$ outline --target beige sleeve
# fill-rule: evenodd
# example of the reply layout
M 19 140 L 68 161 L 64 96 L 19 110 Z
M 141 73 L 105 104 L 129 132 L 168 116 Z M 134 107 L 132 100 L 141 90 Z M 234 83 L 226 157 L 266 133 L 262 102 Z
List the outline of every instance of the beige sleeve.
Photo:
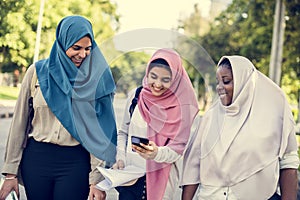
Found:
M 28 69 L 23 79 L 19 95 L 15 106 L 14 113 L 10 127 L 8 136 L 6 146 L 4 157 L 4 164 L 2 170 L 2 174 L 6 174 L 8 173 L 13 174 L 17 174 L 22 155 L 23 151 L 22 145 L 25 138 L 25 131 L 26 125 L 28 118 L 28 99 L 30 96 L 30 89 L 31 81 L 35 68 L 32 64 Z
M 91 153 L 91 171 L 89 175 L 89 184 L 96 184 L 103 180 L 104 180 L 104 178 L 97 168 L 95 167 L 99 166 L 104 167 L 105 163 L 104 161 L 98 159 L 94 156 Z

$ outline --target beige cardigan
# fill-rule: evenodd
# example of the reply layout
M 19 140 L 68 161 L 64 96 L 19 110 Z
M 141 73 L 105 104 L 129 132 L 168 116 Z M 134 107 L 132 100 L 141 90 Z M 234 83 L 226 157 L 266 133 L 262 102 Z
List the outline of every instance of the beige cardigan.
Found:
M 13 117 L 8 136 L 4 161 L 4 165 L 2 170 L 2 174 L 18 174 L 19 167 L 22 156 L 23 150 L 22 144 L 25 138 L 25 134 L 24 134 L 27 121 L 28 105 L 27 100 L 30 96 L 31 84 L 35 68 L 33 64 L 28 69 L 24 77 L 18 99 L 16 103 Z M 57 144 L 63 146 L 74 146 L 80 144 L 69 133 L 51 111 L 44 100 L 42 93 L 37 82 L 36 89 L 33 95 L 34 117 L 32 121 L 33 129 L 32 133 L 29 136 L 34 138 L 36 141 Z M 95 184 L 102 180 L 102 176 L 95 167 L 104 163 L 91 155 L 91 165 L 92 169 L 89 180 L 90 184 Z

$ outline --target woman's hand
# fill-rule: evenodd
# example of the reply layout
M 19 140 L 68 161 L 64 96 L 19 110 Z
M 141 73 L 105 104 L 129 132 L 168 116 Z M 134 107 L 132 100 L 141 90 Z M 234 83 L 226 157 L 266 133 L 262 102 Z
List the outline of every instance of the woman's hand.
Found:
M 106 198 L 106 192 L 104 191 L 102 191 L 96 188 L 95 185 L 91 184 L 93 185 L 90 185 L 89 200 L 105 200 Z
M 139 144 L 143 147 L 135 146 L 137 145 L 132 145 L 132 149 L 134 150 L 141 156 L 145 159 L 148 160 L 153 160 L 156 156 L 158 151 L 158 147 L 157 146 L 153 141 L 149 141 L 149 143 L 150 144 L 146 145 L 142 143 Z
M 12 174 L 8 174 L 5 179 L 3 184 L 0 190 L 0 200 L 5 200 L 5 199 L 8 195 L 10 192 L 14 190 L 19 198 L 19 193 L 18 178 L 17 180 L 16 175 Z
M 118 160 L 117 162 L 113 164 L 112 168 L 115 169 L 124 169 L 125 165 L 123 160 Z

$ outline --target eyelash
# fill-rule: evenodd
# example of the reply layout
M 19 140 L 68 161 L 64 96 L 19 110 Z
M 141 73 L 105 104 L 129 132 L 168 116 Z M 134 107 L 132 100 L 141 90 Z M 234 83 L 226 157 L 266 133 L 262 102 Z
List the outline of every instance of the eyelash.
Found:
M 74 46 L 73 49 L 76 51 L 80 50 L 82 47 L 78 47 Z M 91 47 L 88 47 L 84 50 L 89 51 L 91 50 Z
M 231 83 L 231 80 L 227 81 L 221 81 L 226 85 Z M 217 86 L 219 83 L 219 81 L 217 79 L 216 82 Z
M 169 83 L 170 81 L 170 79 L 165 80 L 167 79 L 162 79 L 162 82 L 165 83 Z M 157 79 L 157 76 L 152 75 L 151 78 L 153 79 Z

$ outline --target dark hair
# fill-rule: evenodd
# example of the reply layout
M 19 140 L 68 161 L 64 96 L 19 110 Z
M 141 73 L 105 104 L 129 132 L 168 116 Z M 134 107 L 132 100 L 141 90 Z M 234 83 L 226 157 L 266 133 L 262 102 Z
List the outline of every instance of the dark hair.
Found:
M 218 67 L 222 66 L 223 67 L 228 68 L 226 69 L 232 70 L 232 67 L 230 62 L 228 58 L 225 58 L 219 63 Z
M 167 61 L 161 58 L 157 59 L 156 59 L 152 61 L 149 65 L 148 73 L 153 67 L 158 67 L 163 68 L 170 72 L 172 74 L 171 68 L 170 67 Z

